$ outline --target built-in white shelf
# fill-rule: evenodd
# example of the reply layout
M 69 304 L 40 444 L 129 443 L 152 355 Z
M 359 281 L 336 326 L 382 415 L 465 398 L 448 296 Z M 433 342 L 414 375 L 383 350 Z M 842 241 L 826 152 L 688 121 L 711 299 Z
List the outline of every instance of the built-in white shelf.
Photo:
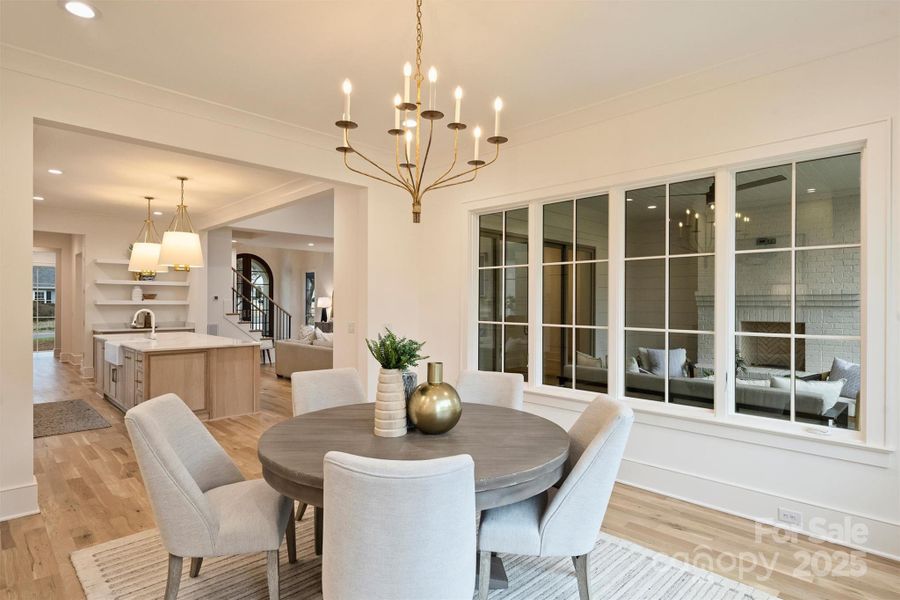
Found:
M 184 281 L 171 281 L 149 280 L 123 280 L 101 279 L 99 280 L 95 280 L 95 284 L 100 285 L 112 285 L 135 286 L 140 286 L 144 287 L 157 286 L 184 287 L 188 287 L 190 282 Z
M 143 300 L 139 301 L 127 300 L 99 300 L 94 303 L 99 306 L 130 306 L 135 305 L 146 306 L 179 306 L 188 305 L 190 301 L 184 300 Z

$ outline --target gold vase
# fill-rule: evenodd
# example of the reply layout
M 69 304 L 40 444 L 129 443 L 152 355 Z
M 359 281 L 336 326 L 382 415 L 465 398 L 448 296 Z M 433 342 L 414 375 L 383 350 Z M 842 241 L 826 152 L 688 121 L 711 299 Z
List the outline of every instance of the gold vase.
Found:
M 408 405 L 408 416 L 417 429 L 427 434 L 440 434 L 449 431 L 456 425 L 460 418 L 462 410 L 461 402 L 457 391 L 450 385 L 442 381 L 443 364 L 439 362 L 430 362 L 427 366 L 427 382 L 417 387 L 410 398 Z

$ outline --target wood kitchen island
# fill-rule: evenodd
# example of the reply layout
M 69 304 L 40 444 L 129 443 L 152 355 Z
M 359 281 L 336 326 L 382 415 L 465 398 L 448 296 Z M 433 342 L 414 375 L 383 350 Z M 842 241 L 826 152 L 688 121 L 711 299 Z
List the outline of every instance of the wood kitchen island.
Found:
M 145 400 L 166 393 L 176 393 L 202 419 L 211 419 L 257 412 L 259 408 L 259 343 L 203 334 L 181 332 L 157 333 L 157 339 L 150 339 L 145 335 L 94 335 L 94 352 L 96 389 L 110 402 L 124 411 Z

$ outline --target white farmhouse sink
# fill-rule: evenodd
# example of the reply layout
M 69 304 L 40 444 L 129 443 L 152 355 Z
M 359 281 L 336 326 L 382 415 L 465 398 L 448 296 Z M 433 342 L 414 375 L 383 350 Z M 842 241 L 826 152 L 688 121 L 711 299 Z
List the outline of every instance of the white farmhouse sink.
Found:
M 124 362 L 124 351 L 122 347 L 122 343 L 149 339 L 149 334 L 143 334 L 125 335 L 118 335 L 106 340 L 104 344 L 104 354 L 106 362 L 110 363 L 117 366 L 121 366 Z

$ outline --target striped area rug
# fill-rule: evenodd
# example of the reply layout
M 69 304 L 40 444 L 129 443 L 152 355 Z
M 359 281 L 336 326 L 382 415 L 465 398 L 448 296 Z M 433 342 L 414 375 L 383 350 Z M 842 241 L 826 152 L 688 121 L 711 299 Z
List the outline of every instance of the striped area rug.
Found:
M 591 556 L 590 572 L 593 598 L 623 600 L 770 600 L 774 598 L 759 590 L 687 564 L 627 541 L 602 533 Z M 167 567 L 167 556 L 156 529 L 143 532 L 73 552 L 71 558 L 88 600 L 135 599 L 158 599 L 163 596 Z M 199 578 L 188 578 L 189 560 L 185 560 L 178 599 L 183 600 L 205 599 L 262 600 L 268 598 L 267 592 L 265 554 L 260 554 L 205 559 Z M 557 600 L 578 598 L 577 584 L 571 559 L 543 559 L 513 555 L 502 555 L 510 583 L 509 590 L 497 590 L 490 593 L 489 600 Z M 285 599 L 321 600 L 321 559 L 314 557 L 312 519 L 311 514 L 298 524 L 298 563 L 288 564 L 285 546 L 281 552 L 281 597 Z

